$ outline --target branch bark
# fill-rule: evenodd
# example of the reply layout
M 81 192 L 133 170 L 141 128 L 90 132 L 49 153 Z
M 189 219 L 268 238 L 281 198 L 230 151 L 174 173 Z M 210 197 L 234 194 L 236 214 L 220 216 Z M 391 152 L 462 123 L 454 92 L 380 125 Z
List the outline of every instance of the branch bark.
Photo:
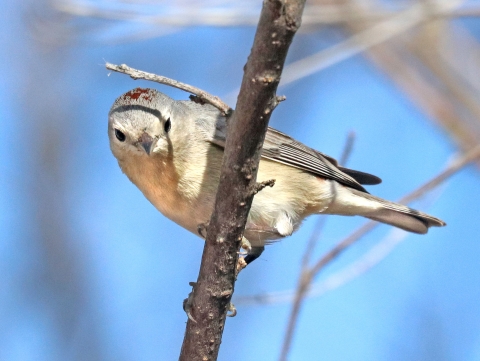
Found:
M 255 187 L 260 154 L 271 114 L 279 100 L 276 96 L 276 91 L 289 47 L 294 35 L 300 26 L 305 0 L 286 1 L 274 0 L 265 0 L 263 6 L 252 49 L 246 65 L 235 112 L 229 122 L 221 175 L 214 210 L 207 230 L 207 234 L 200 271 L 193 294 L 190 312 L 195 321 L 188 320 L 180 357 L 180 361 L 204 361 L 217 359 L 227 311 L 234 289 L 236 263 L 238 258 L 238 252 L 253 197 L 251 190 Z

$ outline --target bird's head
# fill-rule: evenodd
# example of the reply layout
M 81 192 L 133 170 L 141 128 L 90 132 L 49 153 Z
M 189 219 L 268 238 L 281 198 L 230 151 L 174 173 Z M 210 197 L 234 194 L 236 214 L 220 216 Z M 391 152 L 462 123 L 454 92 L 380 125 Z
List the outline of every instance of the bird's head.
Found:
M 134 154 L 138 156 L 152 156 L 156 154 L 168 154 L 172 148 L 172 133 L 177 133 L 173 124 L 172 113 L 172 106 L 174 100 L 163 94 L 153 89 L 136 88 L 124 94 L 117 99 L 113 105 L 109 113 L 108 130 L 111 150 L 119 160 L 126 156 Z

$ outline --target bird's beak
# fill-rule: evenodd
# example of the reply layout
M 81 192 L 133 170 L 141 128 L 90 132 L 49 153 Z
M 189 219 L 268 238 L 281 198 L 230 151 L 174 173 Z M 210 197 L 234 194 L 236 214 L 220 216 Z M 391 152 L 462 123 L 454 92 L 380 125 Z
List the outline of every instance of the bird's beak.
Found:
M 139 137 L 138 141 L 144 149 L 147 154 L 150 155 L 152 149 L 153 139 L 150 135 L 145 132 Z

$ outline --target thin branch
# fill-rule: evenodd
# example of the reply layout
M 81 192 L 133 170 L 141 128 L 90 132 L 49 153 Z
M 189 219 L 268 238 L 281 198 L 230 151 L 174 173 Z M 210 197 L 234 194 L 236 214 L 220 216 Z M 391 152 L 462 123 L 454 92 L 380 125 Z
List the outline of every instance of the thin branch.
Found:
M 365 254 L 350 264 L 318 284 L 316 284 L 310 288 L 306 295 L 309 298 L 319 296 L 329 291 L 331 291 L 341 286 L 365 273 L 386 258 L 395 248 L 398 245 L 408 237 L 409 233 L 397 228 L 393 228 L 389 233 Z
M 202 100 L 218 108 L 223 114 L 228 116 L 234 111 L 225 103 L 218 97 L 212 95 L 205 91 L 193 86 L 162 76 L 135 69 L 130 67 L 125 64 L 118 65 L 112 64 L 107 62 L 105 65 L 107 69 L 129 75 L 134 80 L 142 79 L 168 85 L 193 94 Z
M 303 255 L 301 265 L 301 274 L 306 271 L 310 260 L 310 258 L 314 251 L 315 246 L 325 225 L 327 217 L 319 217 L 315 225 L 314 229 L 308 242 Z M 340 158 L 339 164 L 344 165 L 346 164 L 351 154 L 355 140 L 355 132 L 351 131 L 348 135 Z M 300 279 L 299 282 L 300 285 Z
M 328 252 L 320 259 L 317 262 L 310 270 L 309 279 L 310 283 L 312 281 L 314 276 L 329 263 L 332 261 L 346 249 L 362 237 L 369 233 L 373 229 L 381 223 L 374 221 L 369 221 L 359 228 L 337 245 Z
M 229 122 L 220 179 L 213 213 L 209 222 L 200 271 L 191 299 L 190 314 L 196 322 L 188 319 L 184 340 L 179 361 L 205 361 L 217 359 L 227 312 L 234 289 L 236 266 L 240 244 L 253 198 L 252 190 L 255 185 L 261 150 L 271 113 L 277 103 L 276 92 L 288 50 L 294 35 L 300 25 L 305 0 L 288 1 L 265 0 L 263 6 L 252 49 L 246 65 L 236 109 Z
M 315 247 L 319 240 L 326 223 L 327 217 L 325 216 L 320 216 L 317 220 L 304 252 L 301 263 L 301 270 L 300 275 L 307 270 L 310 259 L 314 251 Z M 300 279 L 297 284 L 300 285 Z M 299 286 L 297 290 L 298 293 Z

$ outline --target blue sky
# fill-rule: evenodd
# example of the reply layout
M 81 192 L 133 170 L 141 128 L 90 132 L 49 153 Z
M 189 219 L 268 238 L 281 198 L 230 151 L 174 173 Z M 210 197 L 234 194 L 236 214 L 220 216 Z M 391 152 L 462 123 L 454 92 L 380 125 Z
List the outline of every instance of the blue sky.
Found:
M 181 306 L 190 289 L 188 282 L 196 280 L 203 245 L 201 240 L 163 217 L 122 174 L 110 152 L 107 135 L 107 113 L 115 98 L 136 86 L 153 87 L 176 98 L 187 99 L 187 93 L 105 71 L 104 62 L 121 63 L 183 81 L 223 97 L 238 87 L 254 34 L 253 28 L 187 28 L 159 38 L 130 43 L 111 44 L 101 40 L 107 30 L 50 54 L 39 51 L 21 20 L 27 7 L 13 2 L 2 2 L 6 10 L 0 16 L 3 29 L 1 78 L 0 189 L 0 360 L 84 360 L 93 348 L 98 360 L 132 360 L 177 359 L 182 341 L 186 318 Z M 340 288 L 305 302 L 291 353 L 291 360 L 480 360 L 480 274 L 478 270 L 480 200 L 478 170 L 470 165 L 414 206 L 446 220 L 447 228 L 431 230 L 427 236 L 409 235 L 392 254 L 366 274 Z M 270 125 L 323 152 L 338 158 L 350 130 L 357 136 L 348 166 L 381 176 L 383 184 L 368 189 L 374 194 L 394 201 L 439 173 L 458 150 L 446 134 L 420 112 L 401 91 L 362 56 L 357 56 L 278 90 L 288 98 L 273 113 Z M 291 305 L 282 303 L 270 306 L 238 306 L 238 316 L 227 321 L 219 360 L 274 360 L 278 357 Z M 268 247 L 261 258 L 247 268 L 236 283 L 236 296 L 293 289 L 298 275 L 300 259 L 316 220 L 312 217 L 294 236 Z M 65 245 L 76 273 L 65 276 L 43 237 L 56 229 L 42 231 L 41 218 L 55 213 L 67 220 Z M 42 173 L 41 155 L 34 151 L 45 126 L 62 133 L 57 155 L 62 171 L 58 194 L 54 187 L 57 177 Z M 357 217 L 351 218 L 333 216 L 328 219 L 314 259 L 366 221 Z M 287 62 L 301 58 L 341 39 L 341 35 L 331 30 L 296 36 Z M 325 270 L 322 279 L 358 258 L 392 229 L 381 225 Z M 51 92 L 65 116 L 60 121 L 38 118 L 26 95 L 52 101 Z M 37 197 L 51 199 L 51 204 L 41 209 L 30 205 Z M 78 314 L 57 311 L 72 304 L 82 306 Z M 41 62 L 53 58 L 56 62 L 47 66 Z M 71 284 L 81 285 L 80 289 L 68 289 Z

